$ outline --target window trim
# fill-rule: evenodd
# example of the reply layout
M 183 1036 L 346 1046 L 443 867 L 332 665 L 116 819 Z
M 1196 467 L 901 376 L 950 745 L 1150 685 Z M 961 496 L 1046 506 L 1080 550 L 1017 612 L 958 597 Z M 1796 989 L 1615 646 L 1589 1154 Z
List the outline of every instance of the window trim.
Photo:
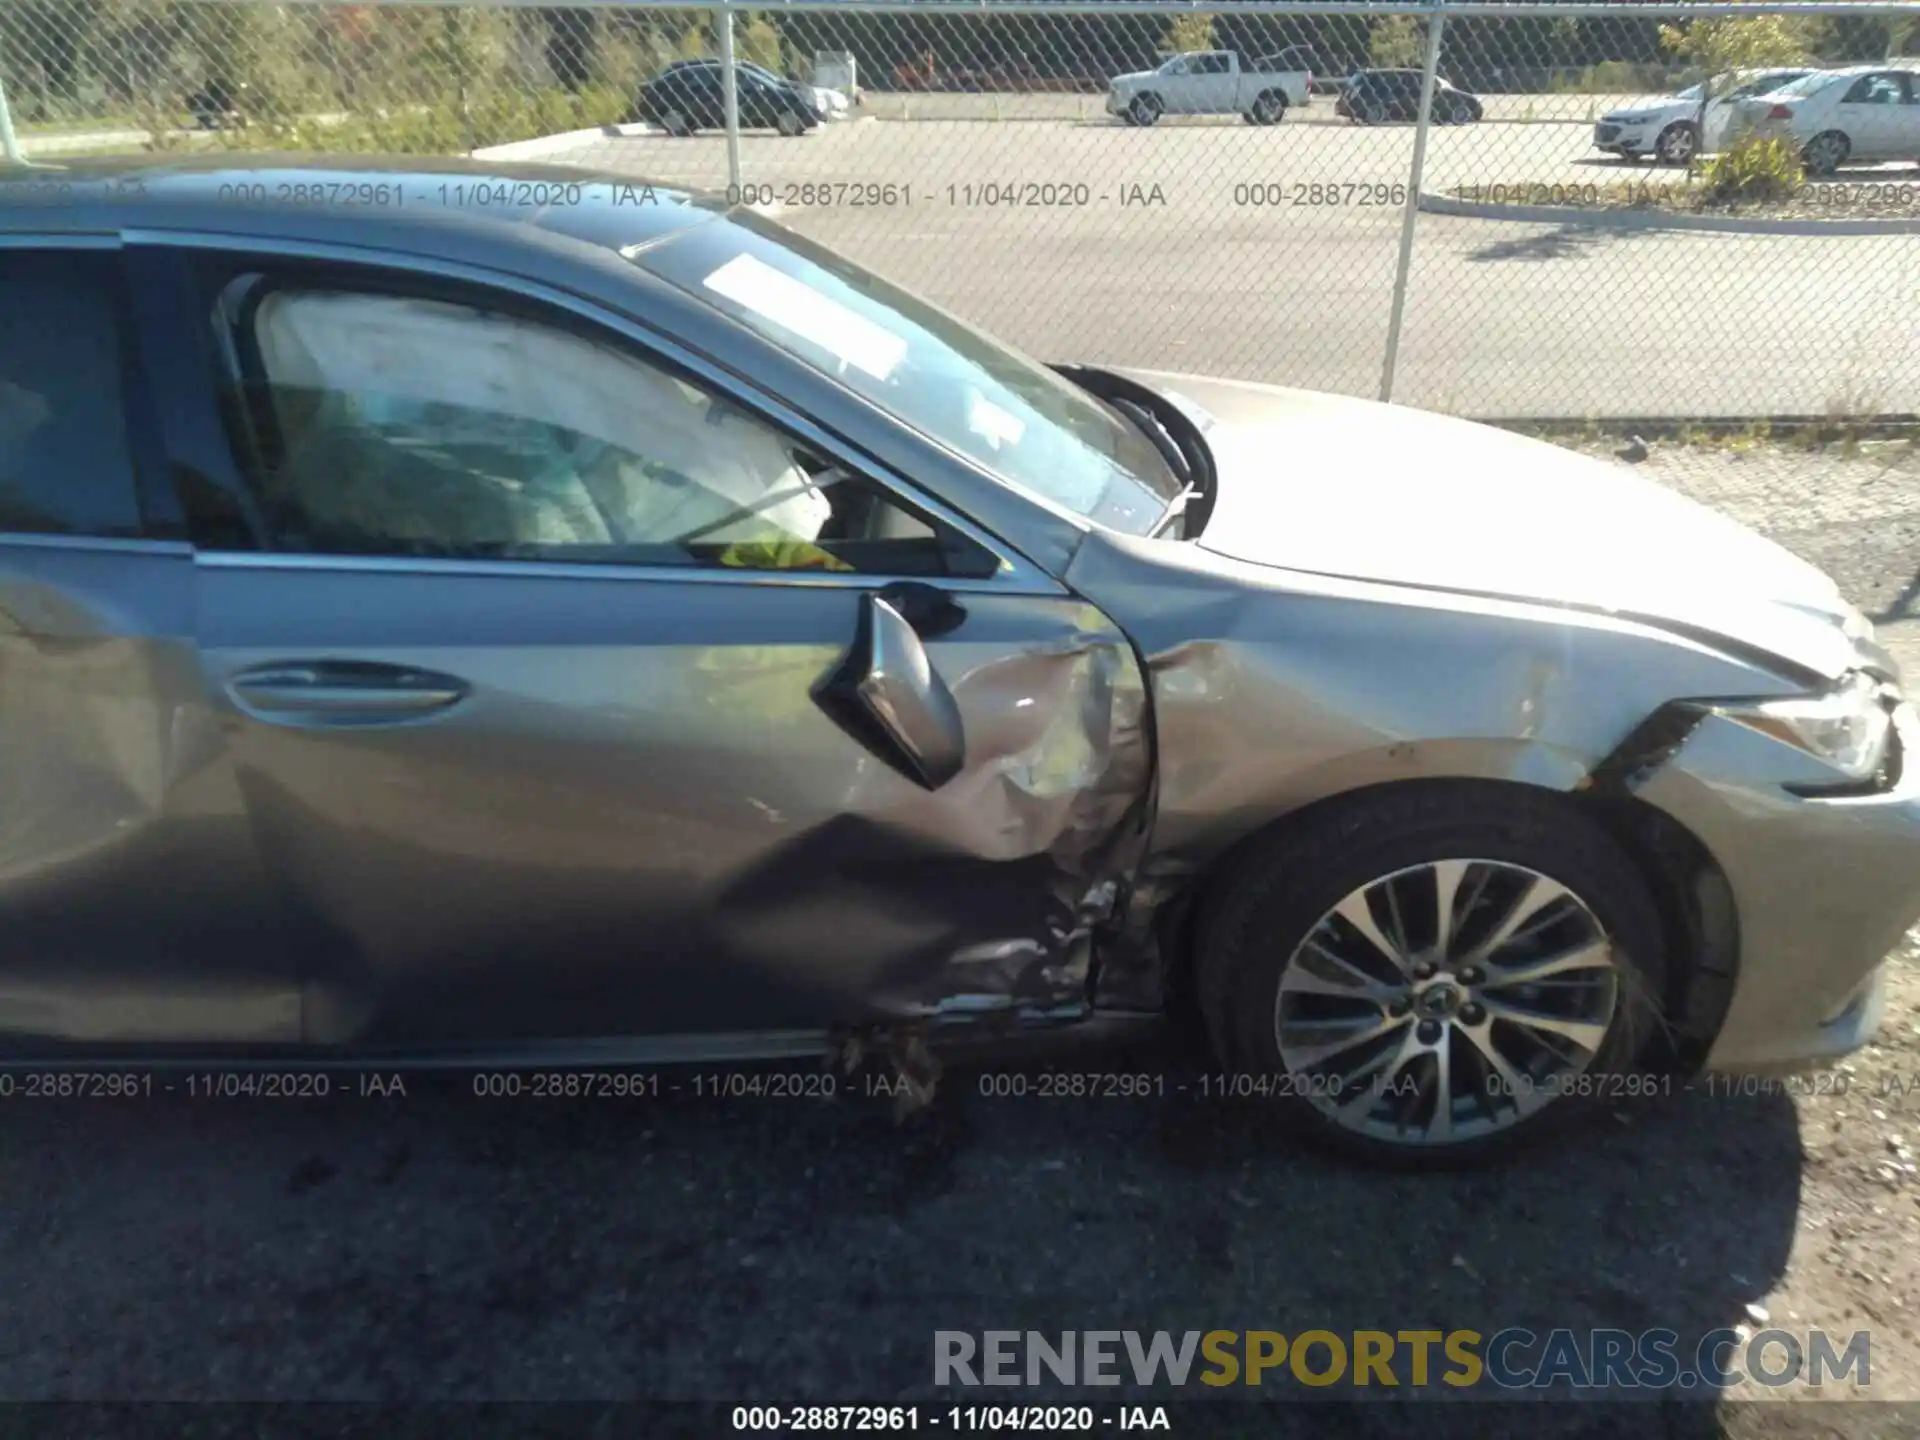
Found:
M 166 473 L 164 433 L 152 389 L 142 363 L 141 321 L 126 265 L 123 243 L 117 235 L 14 231 L 0 234 L 0 249 L 59 259 L 77 259 L 99 267 L 113 319 L 115 356 L 119 377 L 119 408 L 139 535 L 117 536 L 0 529 L 0 545 L 40 544 L 65 549 L 93 549 L 122 552 L 180 545 L 186 540 L 185 518 Z
M 195 549 L 198 561 L 227 568 L 352 569 L 364 571 L 621 578 L 871 589 L 898 581 L 911 581 L 949 590 L 1058 596 L 1069 593 L 1062 583 L 946 502 L 897 476 L 830 431 L 677 341 L 597 302 L 516 274 L 427 256 L 334 243 L 202 232 L 127 230 L 124 243 L 195 256 L 233 257 L 239 264 L 271 273 L 274 261 L 342 266 L 391 277 L 397 293 L 407 293 L 404 281 L 424 279 L 452 291 L 481 292 L 500 299 L 499 308 L 555 324 L 557 315 L 627 351 L 643 363 L 681 374 L 882 491 L 891 501 L 946 525 L 996 559 L 999 569 L 990 577 L 933 576 L 872 571 L 832 572 L 732 569 L 691 565 L 654 566 L 616 562 L 535 561 L 396 556 L 332 556 L 268 550 Z M 235 474 L 244 483 L 246 467 L 229 437 Z

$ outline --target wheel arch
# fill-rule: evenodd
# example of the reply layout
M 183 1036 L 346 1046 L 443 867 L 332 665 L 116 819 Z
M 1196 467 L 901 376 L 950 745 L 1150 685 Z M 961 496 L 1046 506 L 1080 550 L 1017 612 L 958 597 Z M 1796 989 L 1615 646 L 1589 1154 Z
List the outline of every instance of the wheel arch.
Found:
M 1679 821 L 1623 789 L 1605 784 L 1551 784 L 1539 779 L 1463 770 L 1387 779 L 1323 794 L 1258 824 L 1210 857 L 1160 897 L 1151 918 L 1168 1011 L 1182 1024 L 1196 1024 L 1195 965 L 1200 920 L 1211 898 L 1248 859 L 1340 807 L 1387 792 L 1419 787 L 1520 793 L 1596 821 L 1618 844 L 1644 880 L 1662 919 L 1670 963 L 1668 994 L 1662 998 L 1668 1025 L 1647 1062 L 1685 1074 L 1699 1070 L 1728 1011 L 1737 975 L 1739 948 L 1738 916 L 1728 878 L 1705 844 Z

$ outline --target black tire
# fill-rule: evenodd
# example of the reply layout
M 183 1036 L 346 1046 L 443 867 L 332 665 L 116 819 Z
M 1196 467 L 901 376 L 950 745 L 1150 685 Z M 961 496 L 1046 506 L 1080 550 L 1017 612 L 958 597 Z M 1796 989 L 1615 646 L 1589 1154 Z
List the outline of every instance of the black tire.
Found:
M 1148 128 L 1156 123 L 1164 112 L 1164 105 L 1158 96 L 1151 93 L 1145 93 L 1135 97 L 1128 107 L 1128 114 L 1134 124 Z
M 1668 966 L 1663 921 L 1639 868 L 1607 831 L 1563 795 L 1495 782 L 1418 782 L 1367 791 L 1334 801 L 1244 852 L 1210 885 L 1202 898 L 1195 952 L 1195 995 L 1217 1059 L 1228 1075 L 1285 1076 L 1275 1020 L 1280 981 L 1306 937 L 1341 899 L 1372 880 L 1431 861 L 1455 858 L 1510 862 L 1551 877 L 1575 893 L 1610 937 L 1621 976 L 1619 1006 L 1585 1074 L 1620 1075 L 1650 1050 L 1667 985 Z M 1578 1120 L 1602 1098 L 1562 1093 L 1502 1128 L 1447 1145 L 1400 1143 L 1344 1128 L 1293 1083 L 1274 1103 L 1280 1119 L 1304 1138 L 1364 1159 L 1418 1169 L 1448 1168 L 1495 1159 Z
M 1656 138 L 1654 149 L 1655 158 L 1662 164 L 1678 166 L 1690 164 L 1699 151 L 1697 128 L 1690 122 L 1677 122 L 1664 128 Z
M 1256 125 L 1275 125 L 1284 120 L 1287 109 L 1287 97 L 1283 91 L 1271 90 L 1256 96 L 1247 118 Z
M 1844 163 L 1850 153 L 1850 139 L 1839 131 L 1822 132 L 1811 139 L 1803 149 L 1802 158 L 1809 172 L 1816 175 L 1831 175 Z
M 661 113 L 659 122 L 661 128 L 667 135 L 684 138 L 692 136 L 696 131 L 691 117 L 676 108 L 668 108 Z

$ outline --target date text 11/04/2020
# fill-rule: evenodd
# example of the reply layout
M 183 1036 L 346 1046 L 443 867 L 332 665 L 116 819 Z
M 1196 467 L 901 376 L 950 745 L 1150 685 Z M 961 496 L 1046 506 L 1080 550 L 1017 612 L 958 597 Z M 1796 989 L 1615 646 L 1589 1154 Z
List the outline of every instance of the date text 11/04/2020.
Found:
M 979 1094 L 991 1098 L 1079 1099 L 1150 1098 L 1178 1095 L 1206 1099 L 1268 1099 L 1296 1096 L 1335 1098 L 1356 1088 L 1337 1075 L 1235 1072 L 1177 1078 L 1154 1072 L 1133 1073 L 1036 1071 L 982 1073 L 975 1082 Z M 1564 1094 L 1599 1100 L 1652 1100 L 1689 1092 L 1715 1099 L 1836 1096 L 1850 1093 L 1854 1078 L 1841 1071 L 1819 1071 L 1805 1074 L 1778 1076 L 1705 1074 L 1686 1078 L 1655 1072 L 1586 1073 L 1542 1080 L 1487 1078 L 1489 1094 L 1513 1095 L 1521 1086 L 1545 1099 Z M 1394 1086 L 1412 1082 L 1374 1080 L 1359 1082 L 1379 1094 L 1399 1093 Z M 1909 1087 L 1920 1094 L 1920 1076 Z
M 454 1087 L 479 1099 L 515 1101 L 642 1101 L 680 1096 L 696 1100 L 757 1101 L 897 1098 L 905 1081 L 879 1071 L 843 1076 L 828 1068 L 711 1069 L 493 1070 L 471 1072 Z M 182 1098 L 188 1100 L 316 1100 L 409 1098 L 409 1076 L 400 1070 L 291 1068 L 229 1070 L 0 1070 L 0 1102 Z M 1173 1075 L 1154 1071 L 981 1071 L 967 1087 L 986 1100 L 1088 1100 L 1184 1098 L 1225 1102 L 1299 1097 L 1334 1098 L 1353 1089 L 1335 1076 L 1240 1072 Z M 1654 1072 L 1594 1073 L 1537 1082 L 1528 1093 L 1622 1102 L 1692 1093 L 1714 1099 L 1805 1098 L 1846 1095 L 1856 1089 L 1856 1077 L 1840 1069 L 1776 1077 L 1704 1075 L 1683 1078 Z M 1879 1097 L 1920 1094 L 1920 1075 L 1887 1074 L 1859 1081 L 1859 1089 Z M 1509 1095 L 1528 1081 L 1491 1078 L 1488 1092 Z M 1394 1081 L 1364 1082 L 1380 1093 L 1393 1094 Z
M 1100 1430 L 1173 1430 L 1166 1406 L 1142 1405 L 1101 1406 L 1077 1405 L 954 1405 L 941 1410 L 909 1405 L 746 1405 L 732 1407 L 732 1428 L 736 1431 L 787 1432 L 914 1432 L 922 1429 L 996 1433 L 1008 1431 L 1085 1432 Z
M 1060 180 L 1013 182 L 984 181 L 917 187 L 908 182 L 838 181 L 745 182 L 725 188 L 728 203 L 762 207 L 821 208 L 901 208 L 919 205 L 975 209 L 1063 209 L 1105 205 L 1126 208 L 1167 208 L 1177 198 L 1158 182 Z M 1297 181 L 1261 180 L 1235 183 L 1228 194 L 1233 206 L 1248 208 L 1400 207 L 1406 204 L 1409 191 L 1405 183 L 1320 180 Z

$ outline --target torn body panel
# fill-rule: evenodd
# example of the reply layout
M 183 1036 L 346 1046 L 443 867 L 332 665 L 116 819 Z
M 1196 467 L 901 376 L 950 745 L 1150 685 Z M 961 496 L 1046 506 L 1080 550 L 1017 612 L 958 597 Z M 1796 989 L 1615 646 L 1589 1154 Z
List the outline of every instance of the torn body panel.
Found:
M 1790 694 L 1791 683 L 1697 640 L 1595 613 L 1301 573 L 1232 559 L 1202 549 L 1095 535 L 1083 547 L 1067 579 L 1129 630 L 1147 657 L 1160 758 L 1153 833 L 1126 919 L 1104 943 L 1100 1004 L 1130 1008 L 1162 1003 L 1167 956 L 1151 924 L 1154 911 L 1186 894 L 1241 842 L 1314 803 L 1372 785 L 1441 778 L 1508 780 L 1569 792 L 1675 693 Z
M 1740 1071 L 1788 1067 L 1855 1049 L 1879 1022 L 1880 964 L 1920 915 L 1920 885 L 1911 860 L 1920 844 L 1920 769 L 1911 762 L 1920 744 L 1920 728 L 1910 704 L 1895 711 L 1896 735 L 1905 763 L 1899 779 L 1881 793 L 1843 796 L 1798 795 L 1786 787 L 1833 778 L 1816 762 L 1767 735 L 1711 711 L 1698 711 L 1696 722 L 1662 763 L 1641 769 L 1628 785 L 1633 796 L 1667 814 L 1699 838 L 1727 876 L 1740 917 L 1739 981 L 1706 1062 L 1710 1069 Z
M 261 853 L 300 939 L 307 1039 L 323 1045 L 478 1045 L 505 1039 L 743 1032 L 1086 1004 L 1084 903 L 1132 868 L 1149 771 L 1143 680 L 1125 637 L 1091 606 L 1063 596 L 958 593 L 965 623 L 924 645 L 965 725 L 964 767 L 935 790 L 910 779 L 837 722 L 814 696 L 855 642 L 864 589 L 840 586 L 765 587 L 649 578 L 202 567 L 202 655 L 213 691 L 262 664 L 316 662 L 334 654 L 451 677 L 465 687 L 461 702 L 421 722 L 344 727 L 270 723 L 232 707 L 233 752 Z
M 0 1031 L 22 1041 L 131 1043 L 161 1041 L 280 1043 L 298 1039 L 298 989 L 255 861 L 244 809 L 193 659 L 191 557 L 183 551 L 0 543 Z

